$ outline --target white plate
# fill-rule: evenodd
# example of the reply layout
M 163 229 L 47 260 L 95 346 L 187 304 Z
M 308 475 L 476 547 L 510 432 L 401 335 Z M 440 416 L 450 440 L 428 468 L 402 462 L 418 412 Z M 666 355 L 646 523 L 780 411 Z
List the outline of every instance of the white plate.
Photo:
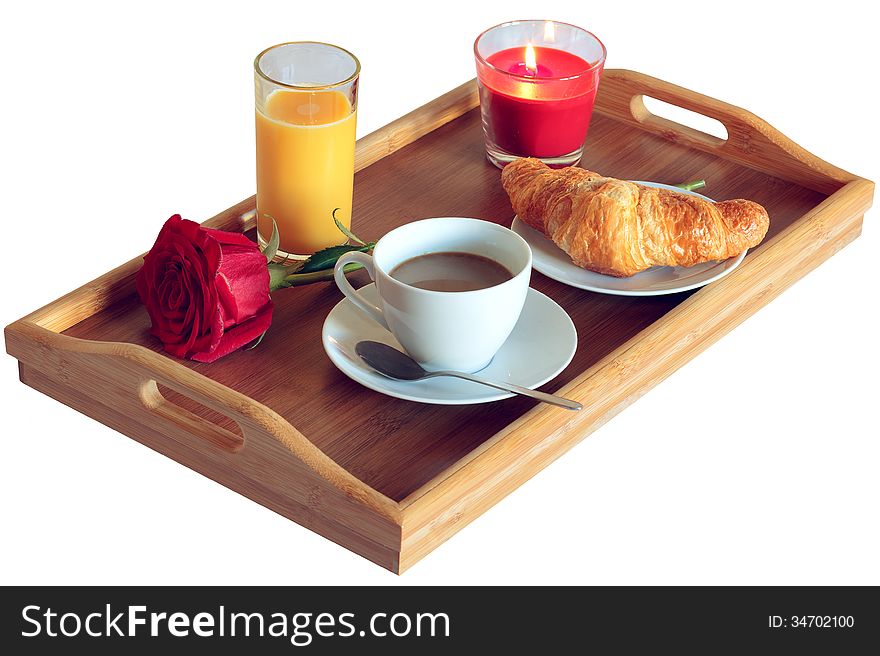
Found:
M 347 376 L 366 387 L 393 397 L 431 404 L 456 405 L 483 403 L 509 398 L 511 394 L 461 379 L 442 377 L 419 381 L 399 381 L 387 378 L 368 367 L 355 353 L 355 345 L 362 340 L 379 341 L 403 350 L 392 334 L 364 315 L 348 299 L 342 299 L 328 315 L 322 329 L 322 339 L 325 350 L 334 365 Z M 520 317 L 510 336 L 488 366 L 479 372 L 480 376 L 492 380 L 505 381 L 529 388 L 536 388 L 558 375 L 571 361 L 577 348 L 577 333 L 571 319 L 563 309 L 548 297 L 530 288 Z M 371 283 L 358 290 L 371 302 L 377 301 L 375 285 Z
M 647 296 L 677 293 L 701 287 L 728 274 L 740 264 L 746 255 L 746 251 L 728 260 L 702 263 L 689 267 L 654 267 L 629 277 L 621 278 L 601 274 L 580 268 L 573 263 L 567 254 L 541 233 L 514 217 L 511 229 L 526 240 L 533 252 L 533 268 L 548 277 L 571 286 L 600 293 L 629 296 Z M 690 194 L 714 202 L 703 195 L 660 183 L 635 181 L 644 186 L 667 189 Z

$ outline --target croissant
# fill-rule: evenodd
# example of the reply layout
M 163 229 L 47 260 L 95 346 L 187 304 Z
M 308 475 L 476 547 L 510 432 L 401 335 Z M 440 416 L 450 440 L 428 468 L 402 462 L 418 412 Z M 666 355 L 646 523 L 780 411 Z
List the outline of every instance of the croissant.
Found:
M 762 206 L 749 200 L 737 199 L 713 203 L 692 195 L 602 176 L 594 172 L 575 167 L 552 169 L 536 159 L 526 158 L 509 163 L 502 171 L 502 184 L 518 217 L 532 227 L 542 232 L 568 254 L 576 265 L 593 271 L 618 277 L 630 276 L 654 266 L 688 266 L 707 261 L 728 259 L 760 243 L 769 229 L 769 216 Z

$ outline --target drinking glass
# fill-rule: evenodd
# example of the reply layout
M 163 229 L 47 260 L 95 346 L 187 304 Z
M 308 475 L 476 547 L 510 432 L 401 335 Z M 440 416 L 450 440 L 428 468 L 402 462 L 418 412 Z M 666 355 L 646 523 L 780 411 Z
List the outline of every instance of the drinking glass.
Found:
M 351 222 L 358 82 L 361 64 L 354 55 L 340 47 L 318 42 L 291 42 L 273 46 L 258 54 L 254 63 L 256 126 L 257 226 L 259 243 L 263 247 L 272 234 L 274 220 L 280 235 L 279 257 L 301 259 L 323 248 L 345 242 L 346 238 L 334 221 L 334 216 L 348 228 Z

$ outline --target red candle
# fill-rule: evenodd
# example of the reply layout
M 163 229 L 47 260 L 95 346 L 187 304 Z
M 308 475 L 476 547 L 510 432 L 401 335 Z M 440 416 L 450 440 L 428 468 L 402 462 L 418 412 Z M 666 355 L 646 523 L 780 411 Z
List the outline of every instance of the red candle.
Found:
M 506 24 L 489 30 L 479 37 L 475 45 L 482 115 L 489 159 L 499 165 L 518 157 L 530 156 L 542 158 L 552 164 L 567 165 L 579 160 L 586 136 L 604 62 L 604 48 L 594 36 L 576 27 L 549 21 L 529 21 Z M 526 44 L 506 48 L 509 41 L 524 36 Z
M 487 107 L 490 118 L 490 136 L 495 143 L 507 151 L 520 156 L 553 157 L 564 155 L 580 148 L 585 140 L 597 89 L 596 81 L 592 75 L 584 75 L 593 65 L 575 54 L 543 46 L 533 47 L 535 67 L 528 66 L 528 46 L 503 50 L 488 57 L 487 61 L 494 68 L 487 71 L 483 80 L 481 103 Z M 561 92 L 554 88 L 553 78 L 573 78 L 561 84 Z

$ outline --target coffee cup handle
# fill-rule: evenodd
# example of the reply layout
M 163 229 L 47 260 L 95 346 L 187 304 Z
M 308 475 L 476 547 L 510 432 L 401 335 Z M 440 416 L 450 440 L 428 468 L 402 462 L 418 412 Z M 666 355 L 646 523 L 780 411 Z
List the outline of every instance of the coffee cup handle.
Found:
M 385 329 L 389 329 L 382 312 L 381 308 L 369 302 L 356 290 L 352 286 L 345 275 L 344 268 L 348 263 L 357 263 L 362 265 L 372 280 L 375 281 L 375 270 L 372 256 L 366 253 L 358 251 L 352 251 L 342 255 L 338 260 L 334 269 L 334 279 L 337 286 L 340 290 L 356 307 L 378 323 Z

